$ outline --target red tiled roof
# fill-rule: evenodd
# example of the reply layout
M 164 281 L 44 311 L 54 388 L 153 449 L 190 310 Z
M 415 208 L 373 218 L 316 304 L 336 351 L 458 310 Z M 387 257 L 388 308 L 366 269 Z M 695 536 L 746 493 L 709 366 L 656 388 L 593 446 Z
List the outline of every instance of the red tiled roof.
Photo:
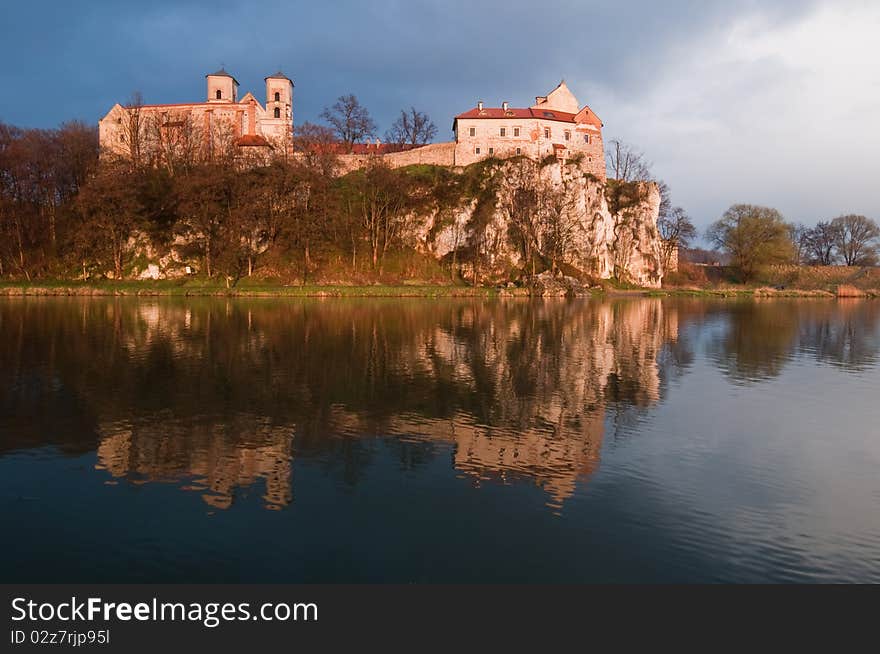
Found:
M 554 110 L 547 109 L 519 108 L 510 108 L 506 111 L 502 108 L 487 108 L 481 109 L 475 108 L 460 114 L 455 117 L 457 119 L 486 118 L 499 119 L 503 118 L 518 119 L 529 119 L 533 118 L 573 123 L 576 114 Z
M 237 146 L 258 146 L 271 147 L 270 143 L 261 135 L 247 134 L 238 138 L 235 142 Z

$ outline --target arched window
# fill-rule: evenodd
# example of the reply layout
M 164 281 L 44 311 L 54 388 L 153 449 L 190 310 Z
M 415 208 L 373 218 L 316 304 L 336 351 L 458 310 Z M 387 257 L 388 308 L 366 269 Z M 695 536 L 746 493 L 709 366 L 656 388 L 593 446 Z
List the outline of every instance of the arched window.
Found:
M 276 118 L 280 118 L 281 116 L 280 108 L 279 107 L 275 107 L 274 110 L 274 117 Z
M 277 92 L 277 90 L 274 94 L 274 100 L 276 101 L 280 101 L 280 92 Z
M 215 95 L 217 100 L 222 99 L 222 94 L 221 90 L 217 89 Z

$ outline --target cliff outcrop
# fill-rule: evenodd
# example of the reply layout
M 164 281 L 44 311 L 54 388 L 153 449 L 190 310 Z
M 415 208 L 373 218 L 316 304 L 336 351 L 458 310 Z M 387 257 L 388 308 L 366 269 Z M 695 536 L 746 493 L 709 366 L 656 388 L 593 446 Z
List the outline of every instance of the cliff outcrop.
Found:
M 329 242 L 302 256 L 308 262 L 310 279 L 320 281 L 335 273 L 334 280 L 355 279 L 358 271 L 353 262 L 350 276 L 338 264 L 334 273 L 323 271 L 324 262 L 354 261 L 359 248 L 361 269 L 373 254 L 373 279 L 382 279 L 381 259 L 388 250 L 429 262 L 444 280 L 457 277 L 471 284 L 527 284 L 536 295 L 577 295 L 600 280 L 613 279 L 620 283 L 652 288 L 661 286 L 663 275 L 661 241 L 657 227 L 660 196 L 655 183 L 626 183 L 596 178 L 578 159 L 561 160 L 552 155 L 540 161 L 521 156 L 508 159 L 488 159 L 463 168 L 418 164 L 393 169 L 379 160 L 334 180 L 334 193 L 290 210 L 288 224 L 279 226 L 283 216 L 253 229 L 246 226 L 253 209 L 247 204 L 219 207 L 217 219 L 207 224 L 183 213 L 168 245 L 153 248 L 143 234 L 132 237 L 129 246 L 137 263 L 129 276 L 155 279 L 202 272 L 208 247 L 219 272 L 235 277 L 250 273 L 254 259 L 268 259 L 284 238 L 298 248 L 306 241 L 305 223 L 316 233 L 332 227 L 336 233 L 350 233 L 353 245 Z M 261 268 L 283 278 L 302 273 L 278 256 L 275 264 Z M 276 205 L 296 204 L 307 185 L 301 184 L 278 194 Z M 336 206 L 335 215 L 323 205 Z M 286 237 L 269 237 L 274 233 L 286 233 Z M 223 273 L 225 260 L 228 268 L 235 273 Z M 217 224 L 216 233 L 205 232 Z
M 415 220 L 417 241 L 424 251 L 440 259 L 466 266 L 471 274 L 486 281 L 504 281 L 519 272 L 533 278 L 546 270 L 558 277 L 610 279 L 645 287 L 660 287 L 663 276 L 660 235 L 656 226 L 661 196 L 655 183 L 628 183 L 600 180 L 583 169 L 578 162 L 557 160 L 538 162 L 524 158 L 477 163 L 462 172 L 475 180 L 469 191 L 458 198 L 458 204 L 436 207 L 433 213 Z

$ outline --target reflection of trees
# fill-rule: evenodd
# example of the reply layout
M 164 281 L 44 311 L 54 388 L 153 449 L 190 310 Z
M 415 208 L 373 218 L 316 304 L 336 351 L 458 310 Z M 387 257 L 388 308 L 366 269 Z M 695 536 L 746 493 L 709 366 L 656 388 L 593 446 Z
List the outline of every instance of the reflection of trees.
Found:
M 877 303 L 868 301 L 786 300 L 735 302 L 729 305 L 722 305 L 726 320 L 723 335 L 709 347 L 721 369 L 737 381 L 757 381 L 779 375 L 787 362 L 796 353 L 814 356 L 817 360 L 839 365 L 847 369 L 861 369 L 875 361 L 880 347 L 877 330 L 880 307 Z
M 52 444 L 78 453 L 97 449 L 100 468 L 131 481 L 183 481 L 215 507 L 230 506 L 239 490 L 258 484 L 266 487 L 265 506 L 278 507 L 291 502 L 292 460 L 312 459 L 329 474 L 353 486 L 370 470 L 379 450 L 396 458 L 402 469 L 415 470 L 451 447 L 454 467 L 474 480 L 530 479 L 545 489 L 551 505 L 558 507 L 597 466 L 607 421 L 615 423 L 660 401 L 669 379 L 681 373 L 694 357 L 687 326 L 714 312 L 730 324 L 721 343 L 724 365 L 753 374 L 770 355 L 799 332 L 796 315 L 763 313 L 764 308 L 644 299 L 608 302 L 357 301 L 181 300 L 94 299 L 69 301 L 55 298 L 6 302 L 0 306 L 0 378 L 6 449 Z M 747 332 L 749 323 L 777 335 L 769 346 Z M 25 418 L 32 410 L 43 413 L 37 422 Z M 851 333 L 863 332 L 856 313 Z
M 798 304 L 794 302 L 778 301 L 733 302 L 726 313 L 728 318 L 725 332 L 721 339 L 713 344 L 710 349 L 722 370 L 735 380 L 753 381 L 774 377 L 778 375 L 795 349 L 798 329 Z
M 826 303 L 811 307 L 810 319 L 800 321 L 799 347 L 802 351 L 814 355 L 816 359 L 851 370 L 863 370 L 876 361 L 880 350 L 880 334 L 876 328 L 880 318 L 880 303 L 860 300 L 838 300 L 833 307 Z

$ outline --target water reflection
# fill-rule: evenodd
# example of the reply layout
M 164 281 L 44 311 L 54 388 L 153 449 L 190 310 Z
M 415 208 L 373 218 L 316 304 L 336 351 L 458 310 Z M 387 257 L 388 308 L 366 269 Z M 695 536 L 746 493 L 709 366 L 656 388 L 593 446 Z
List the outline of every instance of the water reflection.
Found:
M 212 509 L 229 509 L 243 493 L 258 492 L 265 509 L 282 509 L 295 500 L 294 462 L 301 459 L 320 463 L 326 474 L 353 488 L 372 470 L 378 452 L 391 450 L 402 471 L 416 471 L 435 458 L 448 455 L 455 472 L 474 483 L 535 484 L 544 490 L 547 506 L 557 512 L 598 468 L 604 439 L 665 399 L 671 384 L 687 372 L 701 349 L 734 384 L 755 384 L 775 377 L 798 355 L 852 371 L 877 362 L 879 302 L 778 301 L 718 302 L 647 299 L 606 302 L 354 301 L 249 301 L 32 298 L 0 302 L 0 454 L 50 445 L 69 455 L 95 451 L 99 473 L 132 484 L 167 482 L 199 494 Z
M 786 301 L 761 299 L 749 302 L 732 303 L 724 313 L 723 335 L 711 343 L 710 350 L 719 368 L 737 382 L 756 382 L 778 376 L 795 354 L 799 352 L 850 371 L 861 371 L 875 362 L 880 344 L 876 327 L 880 308 L 877 302 L 853 300 L 840 300 L 833 302 L 818 300 Z

